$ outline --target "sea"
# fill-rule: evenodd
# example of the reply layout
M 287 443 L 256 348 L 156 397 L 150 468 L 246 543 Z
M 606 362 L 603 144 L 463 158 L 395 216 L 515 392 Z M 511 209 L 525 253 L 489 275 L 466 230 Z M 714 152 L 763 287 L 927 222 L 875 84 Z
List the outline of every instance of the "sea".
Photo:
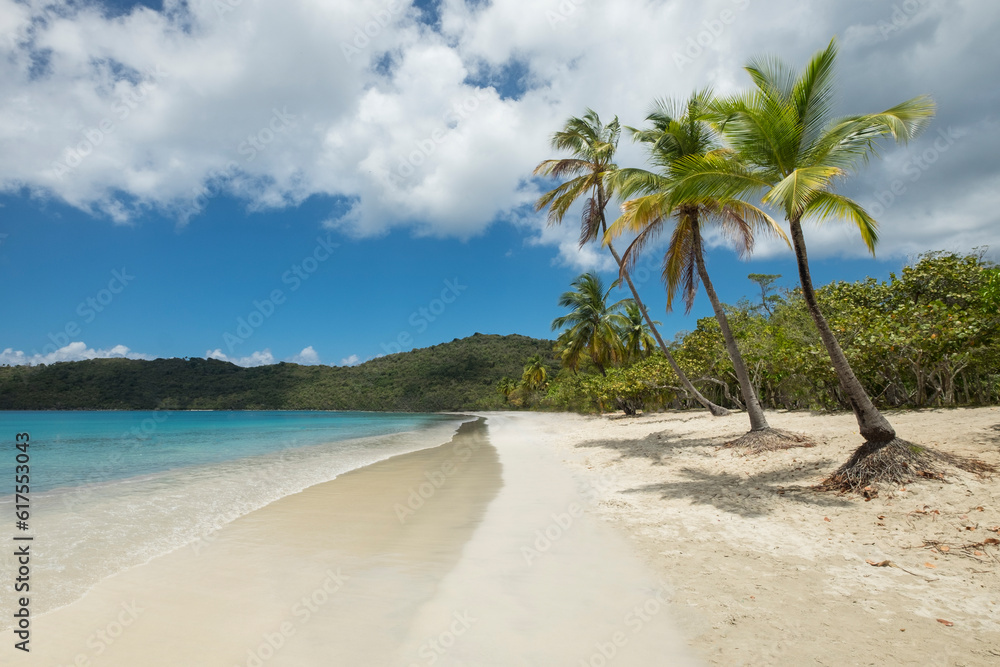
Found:
M 32 608 L 37 615 L 77 600 L 98 581 L 177 548 L 206 549 L 219 529 L 238 518 L 279 499 L 358 468 L 398 455 L 447 443 L 463 421 L 471 419 L 462 415 L 299 411 L 0 411 L 0 539 L 9 545 L 30 543 Z M 28 466 L 29 488 L 26 528 L 18 525 L 14 479 L 19 463 Z M 0 574 L 6 581 L 16 569 L 12 549 L 4 548 L 0 557 Z M 11 627 L 12 595 L 0 597 L 0 630 Z M 16 449 L 15 435 L 28 432 L 30 438 L 26 453 Z M 33 538 L 14 542 L 13 537 Z

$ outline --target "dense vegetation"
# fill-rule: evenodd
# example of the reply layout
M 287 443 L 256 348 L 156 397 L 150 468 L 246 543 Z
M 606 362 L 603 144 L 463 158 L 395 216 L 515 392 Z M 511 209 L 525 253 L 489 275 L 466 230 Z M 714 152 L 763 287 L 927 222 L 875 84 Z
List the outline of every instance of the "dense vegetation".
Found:
M 1000 270 L 978 254 L 963 255 L 942 252 L 926 254 L 887 281 L 836 282 L 817 289 L 817 298 L 859 378 L 880 408 L 910 408 L 930 406 L 984 405 L 1000 402 L 1000 318 L 996 288 Z M 762 405 L 770 409 L 851 409 L 798 289 L 776 294 L 766 288 L 755 302 L 744 300 L 725 309 Z M 653 353 L 600 373 L 592 367 L 577 373 L 565 368 L 549 385 L 542 406 L 581 411 L 696 407 L 696 403 L 686 396 L 664 356 Z M 727 407 L 742 409 L 740 388 L 716 318 L 702 318 L 693 331 L 679 335 L 671 351 L 704 395 Z
M 202 359 L 159 359 L 152 361 L 104 359 L 37 366 L 0 367 L 0 409 L 275 409 L 415 411 L 486 409 L 502 407 L 506 401 L 494 388 L 502 377 L 521 374 L 525 358 L 537 356 L 541 369 L 559 367 L 550 342 L 517 335 L 503 336 L 477 334 L 471 337 L 417 350 L 377 358 L 354 367 L 303 366 L 285 363 L 246 369 L 227 362 Z

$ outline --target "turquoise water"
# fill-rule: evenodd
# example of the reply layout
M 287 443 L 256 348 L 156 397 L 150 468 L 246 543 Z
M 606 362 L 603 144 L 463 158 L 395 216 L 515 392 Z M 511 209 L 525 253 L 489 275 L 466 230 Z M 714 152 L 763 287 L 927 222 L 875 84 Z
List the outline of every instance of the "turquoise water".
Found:
M 67 411 L 0 411 L 0 438 L 13 443 L 15 433 L 29 432 L 33 491 L 40 492 L 57 488 L 99 483 L 152 474 L 189 466 L 200 466 L 298 448 L 416 430 L 438 423 L 454 421 L 454 417 L 439 415 L 352 412 L 216 411 L 117 411 L 95 412 Z
M 175 549 L 192 548 L 197 553 L 212 548 L 215 532 L 236 519 L 277 500 L 356 469 L 401 454 L 447 443 L 466 416 L 340 412 L 0 412 L 0 473 L 0 513 L 9 519 L 7 532 L 14 529 L 15 434 L 30 432 L 30 530 L 19 535 L 33 535 L 32 603 L 36 612 L 51 610 L 77 599 L 98 581 Z M 9 626 L 11 597 L 0 596 L 0 632 Z M 13 571 L 13 550 L 0 551 L 0 571 Z

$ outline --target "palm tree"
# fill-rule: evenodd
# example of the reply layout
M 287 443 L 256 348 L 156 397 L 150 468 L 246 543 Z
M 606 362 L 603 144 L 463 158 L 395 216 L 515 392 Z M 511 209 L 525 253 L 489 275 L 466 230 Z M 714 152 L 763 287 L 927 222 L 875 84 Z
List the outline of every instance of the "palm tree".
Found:
M 688 162 L 678 190 L 702 196 L 736 197 L 763 191 L 763 203 L 782 209 L 789 224 L 804 299 L 855 415 L 865 442 L 827 482 L 833 487 L 853 489 L 878 482 L 900 483 L 917 467 L 927 465 L 926 450 L 898 439 L 891 424 L 876 408 L 856 376 L 818 306 L 810 274 L 802 221 L 811 217 L 820 221 L 832 217 L 846 218 L 859 229 L 861 237 L 873 254 L 877 239 L 877 223 L 860 204 L 832 190 L 833 182 L 879 153 L 877 141 L 886 136 L 903 143 L 918 135 L 934 116 L 934 102 L 929 96 L 919 96 L 880 113 L 833 118 L 833 74 L 837 51 L 834 39 L 825 50 L 818 52 L 798 75 L 777 60 L 766 58 L 753 59 L 746 68 L 755 85 L 751 91 L 728 98 L 715 105 L 714 121 L 738 154 L 739 162 L 708 158 Z
M 506 403 L 509 399 L 510 395 L 516 388 L 516 381 L 509 377 L 505 376 L 497 382 L 497 392 L 504 397 Z
M 608 177 L 617 169 L 614 158 L 620 133 L 620 125 L 617 118 L 605 127 L 596 112 L 588 108 L 583 118 L 571 117 L 562 130 L 553 135 L 551 144 L 554 149 L 570 152 L 573 157 L 543 161 L 534 170 L 535 175 L 559 178 L 567 176 L 571 178 L 540 197 L 536 204 L 536 211 L 549 207 L 549 224 L 560 224 L 571 206 L 585 196 L 579 243 L 581 247 L 607 231 L 605 209 L 613 192 L 607 185 Z M 622 270 L 622 261 L 612 244 L 607 245 L 652 333 L 685 391 L 716 416 L 727 415 L 729 411 L 711 402 L 696 389 L 679 366 L 660 335 L 627 271 Z
M 612 177 L 622 197 L 638 196 L 624 203 L 622 217 L 611 226 L 606 238 L 613 238 L 628 230 L 637 236 L 624 253 L 623 268 L 631 265 L 642 248 L 659 235 L 671 219 L 674 223 L 670 243 L 664 257 L 663 279 L 666 286 L 669 311 L 678 288 L 682 289 L 687 313 L 691 310 L 700 280 L 711 303 L 739 384 L 751 425 L 750 432 L 729 444 L 752 453 L 811 444 L 803 437 L 770 427 L 721 304 L 705 266 L 702 232 L 703 225 L 712 221 L 733 242 L 737 253 L 742 257 L 752 252 L 756 235 L 766 234 L 787 240 L 783 231 L 766 213 L 744 201 L 689 196 L 683 199 L 673 197 L 671 186 L 675 179 L 674 166 L 686 157 L 713 155 L 729 159 L 729 151 L 722 149 L 717 136 L 704 115 L 711 98 L 707 90 L 693 94 L 686 102 L 657 101 L 647 119 L 651 127 L 643 130 L 631 128 L 634 140 L 647 144 L 650 161 L 660 170 L 656 173 L 641 169 L 621 169 Z
M 626 359 L 638 360 L 648 357 L 654 350 L 657 344 L 650 331 L 649 326 L 645 321 L 642 311 L 634 300 L 628 299 L 625 304 L 625 316 L 629 323 L 619 332 L 622 342 Z
M 555 318 L 552 323 L 552 330 L 568 327 L 559 337 L 558 342 L 562 349 L 564 365 L 575 370 L 584 356 L 588 356 L 601 373 L 605 376 L 607 367 L 623 359 L 625 354 L 619 331 L 627 326 L 629 320 L 620 312 L 626 307 L 627 298 L 608 306 L 607 299 L 614 286 L 606 290 L 601 279 L 594 274 L 584 273 L 571 283 L 575 290 L 562 293 L 558 305 L 572 309 L 569 314 Z
M 528 358 L 527 362 L 523 369 L 522 382 L 526 389 L 533 390 L 541 388 L 545 383 L 547 379 L 547 371 L 545 367 L 544 362 L 540 354 L 536 354 Z

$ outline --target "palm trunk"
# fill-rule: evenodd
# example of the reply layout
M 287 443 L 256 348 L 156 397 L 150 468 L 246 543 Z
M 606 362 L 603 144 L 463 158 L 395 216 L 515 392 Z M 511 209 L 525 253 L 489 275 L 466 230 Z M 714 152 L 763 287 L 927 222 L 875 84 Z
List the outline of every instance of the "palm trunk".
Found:
M 692 228 L 694 252 L 698 272 L 714 311 L 724 339 L 726 348 L 733 365 L 751 424 L 751 431 L 767 430 L 769 426 L 760 404 L 757 393 L 750 381 L 748 372 L 738 346 L 729 326 L 727 318 L 710 279 L 704 262 L 698 217 L 694 214 L 688 218 Z
M 878 444 L 887 444 L 895 438 L 895 431 L 888 421 L 873 404 L 864 388 L 856 377 L 845 355 L 820 310 L 817 303 L 809 271 L 807 253 L 799 215 L 789 220 L 792 238 L 803 295 L 808 309 L 819 331 L 843 390 L 847 396 L 857 420 L 860 432 L 867 442 Z
M 622 260 L 610 242 L 608 246 L 614 259 L 632 294 L 634 299 L 659 346 L 686 392 L 704 407 L 710 411 L 713 416 L 724 416 L 730 414 L 729 410 L 715 404 L 701 394 L 693 385 L 679 366 L 663 340 L 638 293 Z M 606 233 L 607 229 L 604 208 L 605 204 L 603 190 L 598 193 L 599 199 L 602 231 Z

